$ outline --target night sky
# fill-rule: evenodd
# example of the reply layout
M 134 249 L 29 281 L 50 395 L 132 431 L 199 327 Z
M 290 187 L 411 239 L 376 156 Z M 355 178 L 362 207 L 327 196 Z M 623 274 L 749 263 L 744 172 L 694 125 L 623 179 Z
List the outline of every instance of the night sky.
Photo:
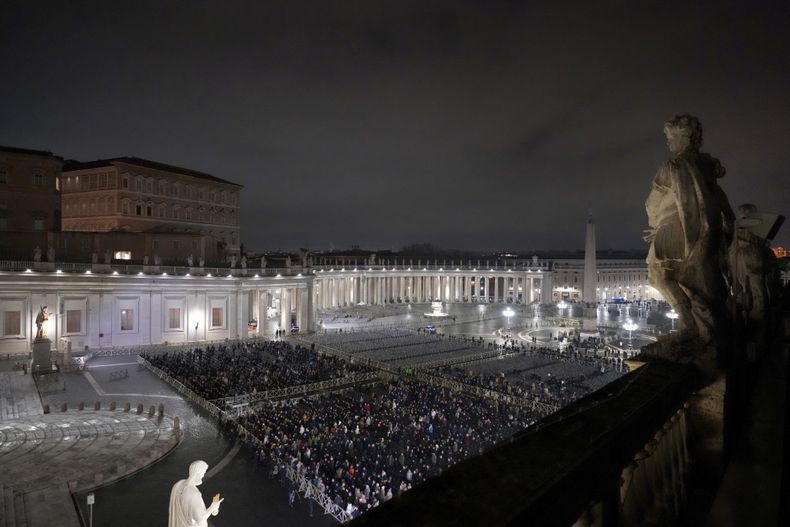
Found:
M 61 157 L 84 160 L 130 155 L 203 171 L 245 185 L 242 197 L 242 241 L 251 249 L 395 248 L 415 242 L 468 250 L 582 249 L 587 209 L 595 211 L 599 249 L 641 249 L 646 219 L 643 205 L 656 169 L 667 156 L 661 125 L 678 113 L 693 113 L 703 121 L 706 149 L 721 160 L 728 172 L 721 182 L 733 205 L 746 202 L 790 216 L 789 5 L 785 2 L 622 2 L 440 2 L 418 1 L 270 2 L 194 1 L 172 2 L 0 1 L 0 144 L 52 151 Z M 785 225 L 776 242 L 790 246 L 790 225 Z

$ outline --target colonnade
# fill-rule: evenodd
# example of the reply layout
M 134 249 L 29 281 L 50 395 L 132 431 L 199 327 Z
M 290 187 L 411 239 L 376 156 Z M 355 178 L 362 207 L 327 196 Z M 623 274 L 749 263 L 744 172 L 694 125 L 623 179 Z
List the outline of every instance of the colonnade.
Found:
M 314 316 L 313 291 L 312 283 L 307 287 L 298 287 L 290 285 L 252 290 L 249 298 L 251 318 L 259 322 L 255 332 L 263 336 L 265 323 L 270 307 L 278 318 L 278 328 L 289 331 L 293 322 L 303 332 L 313 331 Z
M 393 303 L 419 303 L 437 301 L 456 303 L 464 302 L 477 303 L 526 303 L 551 301 L 551 281 L 549 273 L 537 272 L 498 272 L 485 274 L 451 271 L 440 273 L 435 272 L 335 271 L 316 273 L 314 285 L 315 305 L 320 309 L 362 304 L 383 305 Z

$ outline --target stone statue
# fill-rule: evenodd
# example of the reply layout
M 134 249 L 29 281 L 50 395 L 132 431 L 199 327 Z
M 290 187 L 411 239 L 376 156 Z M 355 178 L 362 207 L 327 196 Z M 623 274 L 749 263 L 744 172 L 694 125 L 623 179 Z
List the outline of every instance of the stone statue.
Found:
M 201 494 L 197 487 L 202 484 L 208 465 L 203 461 L 198 460 L 190 464 L 188 478 L 179 481 L 172 487 L 170 499 L 168 527 L 207 527 L 209 516 L 218 514 L 221 502 L 225 499 L 220 499 L 219 494 L 215 496 L 210 506 L 206 508 Z
M 236 264 L 236 256 L 237 255 L 233 254 L 230 259 L 230 268 L 235 268 Z
M 203 257 L 200 257 L 199 260 L 199 267 L 204 267 L 205 261 Z
M 767 309 L 770 303 L 770 292 L 773 288 L 771 282 L 776 270 L 776 260 L 770 248 L 768 240 L 757 234 L 763 222 L 759 217 L 756 206 L 749 204 L 743 204 L 738 207 L 739 216 L 736 222 L 736 237 L 730 251 L 730 259 L 733 277 L 733 292 L 737 306 L 741 309 L 745 321 L 752 337 L 763 345 L 765 325 L 767 321 Z
M 41 306 L 40 311 L 36 317 L 35 321 L 37 328 L 36 340 L 40 340 L 47 339 L 47 334 L 44 326 L 45 322 L 49 319 L 49 314 L 47 306 Z
M 376 264 L 376 253 L 372 253 L 370 256 L 370 261 L 369 265 L 372 266 Z
M 193 267 L 194 262 L 194 258 L 191 252 L 187 258 L 187 263 L 189 267 Z
M 673 352 L 690 347 L 675 345 L 681 343 L 692 344 L 700 348 L 708 346 L 718 336 L 725 338 L 728 318 L 725 306 L 728 299 L 726 280 L 727 268 L 726 251 L 732 238 L 734 216 L 726 196 L 717 181 L 726 173 L 718 159 L 699 151 L 702 144 L 702 128 L 698 118 L 688 115 L 679 115 L 663 126 L 671 156 L 658 170 L 645 205 L 650 228 L 645 233 L 645 239 L 650 245 L 647 258 L 649 283 L 657 289 L 679 314 L 679 331 L 671 336 L 672 342 L 657 342 L 653 350 L 664 349 L 663 355 L 673 347 Z
M 247 260 L 246 255 L 244 256 L 242 256 L 240 263 L 242 269 L 247 269 Z
M 94 251 L 91 255 L 91 263 L 93 264 L 97 264 L 98 262 L 98 254 L 95 252 Z
M 154 265 L 156 266 L 160 266 L 161 264 L 161 257 L 157 254 L 155 254 L 154 257 Z
M 47 254 L 47 258 L 48 262 L 54 262 L 55 260 L 55 250 L 51 245 L 48 247 Z
M 37 263 L 41 262 L 42 252 L 39 246 L 36 246 L 34 250 L 34 261 Z
M 286 261 L 285 264 L 287 269 L 290 269 L 292 264 L 291 263 L 291 259 L 290 255 L 286 257 Z
M 149 265 L 149 256 L 147 255 L 144 256 L 143 265 L 145 266 Z
M 266 269 L 267 264 L 267 260 L 265 256 L 262 256 L 260 265 L 261 269 Z
M 104 257 L 104 263 L 107 264 L 111 264 L 112 262 L 112 254 L 110 250 L 108 248 L 105 252 Z

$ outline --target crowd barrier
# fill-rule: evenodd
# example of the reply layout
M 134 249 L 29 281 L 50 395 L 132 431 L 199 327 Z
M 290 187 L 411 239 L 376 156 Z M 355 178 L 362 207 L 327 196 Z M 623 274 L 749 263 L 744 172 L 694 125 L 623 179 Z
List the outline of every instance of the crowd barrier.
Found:
M 377 371 L 363 373 L 307 384 L 274 389 L 252 394 L 246 394 L 242 396 L 233 396 L 210 400 L 215 404 L 224 407 L 236 406 L 245 404 L 252 405 L 262 402 L 303 397 L 304 396 L 337 390 L 346 386 L 381 380 L 383 375 Z
M 119 356 L 138 355 L 143 352 L 155 355 L 170 352 L 190 351 L 199 348 L 203 348 L 214 345 L 231 345 L 240 343 L 253 342 L 260 340 L 270 340 L 265 337 L 249 337 L 240 339 L 224 339 L 199 341 L 184 343 L 168 343 L 145 345 L 119 346 L 108 348 L 86 348 L 86 351 L 93 357 L 112 357 Z

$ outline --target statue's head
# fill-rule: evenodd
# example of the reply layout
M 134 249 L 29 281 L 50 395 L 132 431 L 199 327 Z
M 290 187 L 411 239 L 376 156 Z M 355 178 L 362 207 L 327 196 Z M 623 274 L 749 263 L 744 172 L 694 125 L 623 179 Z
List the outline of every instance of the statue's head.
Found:
M 196 486 L 201 484 L 204 476 L 208 468 L 207 463 L 201 460 L 197 460 L 190 464 L 189 471 L 189 482 Z
M 669 121 L 664 124 L 664 132 L 667 138 L 667 143 L 671 153 L 676 155 L 688 150 L 694 152 L 698 152 L 702 144 L 702 127 L 700 121 L 695 117 L 688 114 L 682 114 Z

